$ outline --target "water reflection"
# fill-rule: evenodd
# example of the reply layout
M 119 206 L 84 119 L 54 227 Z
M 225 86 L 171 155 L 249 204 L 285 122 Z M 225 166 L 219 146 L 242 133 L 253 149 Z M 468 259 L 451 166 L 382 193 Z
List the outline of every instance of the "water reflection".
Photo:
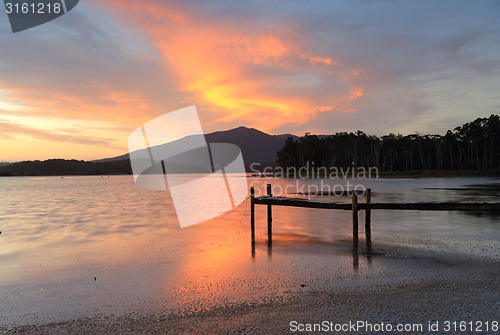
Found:
M 299 292 L 301 284 L 321 288 L 327 278 L 331 287 L 355 277 L 371 276 L 378 271 L 384 274 L 389 265 L 376 255 L 381 247 L 408 245 L 422 249 L 454 252 L 500 258 L 500 234 L 498 217 L 452 212 L 377 211 L 372 218 L 372 230 L 361 227 L 358 245 L 353 244 L 351 211 L 295 208 L 272 206 L 272 236 L 269 240 L 266 206 L 255 206 L 255 234 L 251 237 L 250 256 L 248 250 L 250 218 L 248 201 L 229 214 L 199 225 L 180 230 L 173 204 L 167 192 L 154 192 L 137 188 L 131 175 L 107 178 L 91 177 L 41 178 L 0 178 L 0 195 L 2 202 L 0 209 L 0 301 L 0 325 L 40 322 L 45 312 L 45 321 L 95 313 L 145 310 L 143 305 L 136 309 L 138 301 L 155 309 L 181 308 L 202 309 L 210 305 L 249 301 L 260 301 L 285 292 Z M 426 189 L 432 187 L 459 188 L 463 185 L 488 184 L 488 180 L 469 179 L 370 180 L 362 182 L 375 191 L 373 201 L 443 201 L 490 201 L 496 194 L 487 192 L 482 197 L 455 190 L 441 191 Z M 287 180 L 252 180 L 264 195 L 266 184 L 286 186 Z M 321 196 L 321 200 L 351 202 L 349 197 Z M 366 214 L 362 210 L 359 218 L 362 223 Z M 31 319 L 25 315 L 36 315 Z
M 352 247 L 353 253 L 353 268 L 356 272 L 358 270 L 359 266 L 359 252 L 358 248 L 359 248 L 357 240 L 353 239 L 353 249 Z
M 485 201 L 498 201 L 499 183 L 491 183 L 490 178 L 482 178 L 486 183 L 482 184 L 477 183 L 481 178 L 432 178 L 415 180 L 406 179 L 388 180 L 357 180 L 367 188 L 377 187 L 377 191 L 371 194 L 379 202 L 446 201 L 478 201 L 478 198 Z M 434 235 L 432 240 L 454 238 L 472 234 L 480 240 L 478 233 L 483 236 L 482 229 L 493 229 L 495 236 L 499 233 L 492 226 L 498 223 L 491 221 L 487 228 L 483 224 L 479 230 L 471 226 L 475 223 L 464 219 L 464 215 L 473 215 L 479 218 L 495 218 L 500 214 L 496 212 L 415 212 L 393 211 L 377 211 L 377 219 L 374 225 L 384 233 L 392 230 L 401 233 L 417 232 L 423 236 Z M 330 211 L 321 209 L 291 208 L 284 209 L 277 206 L 272 206 L 276 213 L 273 218 L 274 228 L 278 231 L 285 231 L 317 238 L 320 231 L 323 237 L 332 233 L 332 239 L 328 242 L 335 246 L 339 241 L 333 237 L 337 231 L 345 236 L 347 232 L 350 212 L 333 210 L 331 215 L 334 219 L 324 212 Z M 258 194 L 265 194 L 265 184 L 272 183 L 273 192 L 286 191 L 278 195 L 293 197 L 301 196 L 322 201 L 350 202 L 351 198 L 346 194 L 339 197 L 332 197 L 327 194 L 321 194 L 315 197 L 303 192 L 296 192 L 288 185 L 295 184 L 294 180 L 268 178 L 268 179 L 253 180 L 251 184 L 256 188 Z M 373 248 L 371 225 L 371 212 L 360 211 L 365 217 L 365 239 L 367 264 L 372 264 L 373 257 L 376 252 Z M 353 228 L 352 251 L 353 266 L 357 267 L 359 262 L 360 247 L 355 228 Z M 265 224 L 266 217 L 261 208 L 257 225 Z M 298 185 L 319 183 L 314 180 L 300 180 Z M 342 180 L 328 180 L 329 184 L 346 183 Z M 435 189 L 446 190 L 448 193 L 438 193 Z M 457 184 L 462 186 L 452 187 Z M 272 254 L 272 249 L 268 253 Z
M 284 250 L 290 250 L 295 247 L 297 247 L 296 253 L 302 252 L 304 248 L 308 249 L 309 251 L 314 250 L 318 247 L 325 248 L 339 249 L 342 250 L 346 244 L 344 240 L 341 243 L 326 239 L 316 238 L 298 234 L 282 234 L 274 237 L 277 250 L 280 252 Z M 353 238 L 351 243 L 352 257 L 352 264 L 354 269 L 359 268 L 359 256 L 360 252 L 366 256 L 367 263 L 371 264 L 374 253 L 372 249 L 371 237 L 370 234 L 365 234 L 365 249 L 360 248 L 359 239 Z M 273 254 L 273 244 L 266 240 L 264 240 L 262 244 L 266 247 L 268 259 L 271 259 Z M 251 242 L 251 256 L 254 260 L 256 256 L 256 242 L 254 238 Z

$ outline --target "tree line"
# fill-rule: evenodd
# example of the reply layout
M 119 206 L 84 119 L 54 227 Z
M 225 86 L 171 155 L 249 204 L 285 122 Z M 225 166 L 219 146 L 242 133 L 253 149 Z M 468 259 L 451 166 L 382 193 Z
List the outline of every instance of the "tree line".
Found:
M 0 167 L 0 176 L 36 176 L 67 175 L 97 175 L 120 174 L 130 174 L 132 173 L 129 159 L 100 162 L 91 162 L 79 160 L 50 159 L 43 161 L 36 160 L 34 161 L 25 161 L 14 163 Z
M 404 136 L 400 134 L 391 134 L 379 137 L 372 135 L 368 135 L 361 131 L 354 133 L 341 132 L 334 135 L 320 137 L 307 133 L 302 138 L 296 139 L 289 137 L 284 146 L 277 154 L 277 162 L 283 168 L 293 167 L 297 169 L 314 163 L 314 167 L 343 167 L 376 167 L 382 171 L 441 170 L 500 170 L 500 118 L 497 114 L 486 118 L 480 118 L 451 130 L 447 131 L 445 135 L 429 135 L 412 134 Z

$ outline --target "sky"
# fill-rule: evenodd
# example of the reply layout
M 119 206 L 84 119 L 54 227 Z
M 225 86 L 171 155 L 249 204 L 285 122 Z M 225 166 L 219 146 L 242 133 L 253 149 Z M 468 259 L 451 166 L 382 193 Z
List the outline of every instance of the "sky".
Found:
M 466 122 L 500 112 L 500 1 L 348 1 L 264 0 L 246 1 L 82 0 L 72 11 L 43 25 L 13 34 L 6 13 L 0 3 L 0 161 L 13 161 L 58 158 L 91 160 L 121 155 L 128 151 L 128 136 L 145 122 L 172 111 L 196 104 L 205 133 L 243 126 L 252 127 L 271 134 L 292 133 L 300 136 L 307 132 L 319 134 L 361 130 L 373 135 L 423 133 L 441 134 Z

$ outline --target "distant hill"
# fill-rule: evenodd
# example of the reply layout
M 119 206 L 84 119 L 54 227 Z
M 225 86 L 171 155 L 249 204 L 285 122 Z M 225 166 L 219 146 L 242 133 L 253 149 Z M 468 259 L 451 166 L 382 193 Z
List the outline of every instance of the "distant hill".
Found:
M 276 135 L 270 135 L 256 129 L 255 128 L 240 127 L 224 131 L 218 131 L 204 135 L 207 143 L 231 143 L 237 145 L 241 149 L 244 160 L 247 167 L 252 163 L 257 162 L 267 166 L 276 164 L 277 157 L 276 153 L 283 148 L 288 137 L 298 138 L 297 136 L 288 134 Z M 128 159 L 128 153 L 120 156 L 93 161 L 94 162 L 107 162 Z
M 76 160 L 54 159 L 49 160 L 43 161 L 36 160 L 34 161 L 25 161 L 9 164 L 10 165 L 0 167 L 0 176 L 38 176 L 42 175 L 46 176 L 53 175 L 95 175 L 118 174 L 132 174 L 129 159 L 105 162 L 89 162 Z
M 26 161 L 3 165 L 0 165 L 0 176 L 10 176 L 63 175 L 95 175 L 118 174 L 132 174 L 128 153 L 120 156 L 92 161 L 87 161 L 56 159 L 52 159 L 44 161 Z M 275 165 L 277 158 L 276 152 L 283 148 L 288 137 L 298 138 L 293 135 L 270 135 L 253 128 L 240 127 L 231 130 L 215 132 L 205 135 L 207 143 L 233 143 L 241 148 L 247 171 L 251 163 L 261 163 L 262 167 Z M 175 145 L 177 141 L 165 145 Z
M 241 127 L 225 131 L 220 131 L 204 135 L 208 143 L 231 143 L 239 146 L 242 151 L 243 157 L 246 165 L 256 162 L 268 165 L 273 165 L 277 162 L 277 157 L 276 153 L 283 148 L 288 137 L 299 138 L 296 136 L 287 134 L 277 135 L 270 135 L 253 128 Z

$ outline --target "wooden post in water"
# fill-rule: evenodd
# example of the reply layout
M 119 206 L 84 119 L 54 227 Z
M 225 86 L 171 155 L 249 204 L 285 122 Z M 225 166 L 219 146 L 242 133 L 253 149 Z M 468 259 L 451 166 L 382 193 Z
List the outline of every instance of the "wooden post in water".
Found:
M 358 198 L 356 193 L 353 189 L 352 194 L 352 206 L 353 226 L 353 239 L 354 247 L 357 248 L 358 244 Z
M 255 193 L 253 185 L 250 189 L 250 193 L 251 211 L 251 235 L 252 243 L 256 242 L 255 241 Z
M 367 236 L 371 236 L 371 209 L 369 208 L 366 209 L 365 218 L 365 231 Z M 371 203 L 371 190 L 369 187 L 366 191 L 366 202 L 367 204 Z
M 267 209 L 268 229 L 268 245 L 271 246 L 272 244 L 272 205 L 267 205 Z M 272 196 L 271 189 L 271 184 L 267 184 L 267 194 L 270 198 Z
M 365 211 L 365 233 L 366 241 L 367 253 L 370 260 L 371 254 L 371 210 L 372 209 L 368 208 Z M 369 204 L 371 203 L 371 190 L 369 187 L 366 191 L 366 203 Z

